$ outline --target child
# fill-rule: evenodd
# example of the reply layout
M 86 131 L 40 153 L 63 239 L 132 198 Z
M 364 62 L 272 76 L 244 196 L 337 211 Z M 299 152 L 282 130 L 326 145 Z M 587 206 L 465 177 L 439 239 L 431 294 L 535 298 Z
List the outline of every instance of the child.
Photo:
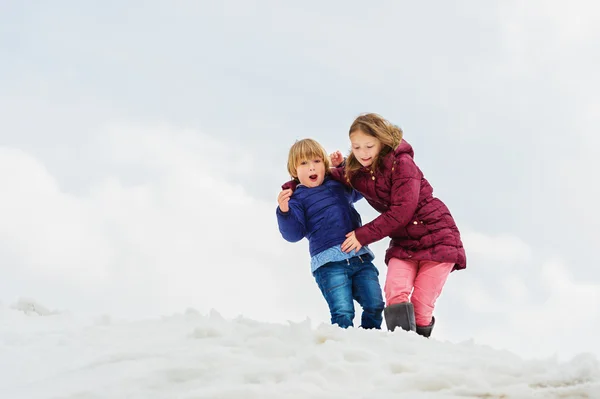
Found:
M 355 251 L 342 252 L 341 247 L 347 233 L 361 227 L 361 219 L 353 204 L 363 196 L 330 178 L 330 162 L 326 152 L 320 144 L 311 139 L 305 139 L 295 143 L 289 151 L 288 170 L 294 181 L 285 184 L 278 197 L 279 205 L 276 212 L 280 232 L 287 241 L 296 242 L 307 236 L 311 258 L 311 271 L 329 307 L 332 324 L 336 324 L 343 328 L 353 326 L 355 300 L 363 307 L 361 327 L 368 329 L 380 329 L 384 305 L 378 278 L 378 271 L 372 262 L 374 256 L 368 247 L 363 246 Z M 298 184 L 292 197 L 292 189 Z
M 391 240 L 385 259 L 388 269 L 384 288 L 386 300 L 384 314 L 388 329 L 392 331 L 397 327 L 415 332 L 429 338 L 435 323 L 433 315 L 434 306 L 451 271 L 466 268 L 466 257 L 459 231 L 448 209 L 443 202 L 432 195 L 433 189 L 413 160 L 413 149 L 403 138 L 402 130 L 376 114 L 365 114 L 358 117 L 350 127 L 349 133 L 352 149 L 344 165 L 340 165 L 343 157 L 339 151 L 331 155 L 331 161 L 334 166 L 341 166 L 332 169 L 332 177 L 349 185 L 362 194 L 367 201 L 381 214 L 371 222 L 350 232 L 342 245 L 344 252 L 360 250 L 363 246 L 390 236 Z

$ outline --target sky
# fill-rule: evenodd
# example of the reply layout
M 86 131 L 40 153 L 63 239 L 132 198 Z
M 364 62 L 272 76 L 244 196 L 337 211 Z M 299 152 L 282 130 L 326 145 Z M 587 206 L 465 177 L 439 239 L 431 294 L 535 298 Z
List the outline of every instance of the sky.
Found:
M 11 307 L 0 307 L 0 392 L 2 396 L 17 399 L 78 398 L 162 398 L 166 397 L 228 399 L 241 398 L 280 399 L 368 398 L 383 399 L 402 397 L 430 399 L 489 398 L 523 399 L 534 397 L 552 398 L 597 397 L 600 393 L 600 364 L 594 356 L 583 353 L 565 362 L 554 359 L 526 360 L 508 351 L 496 350 L 470 342 L 452 343 L 422 337 L 413 332 L 354 329 L 344 329 L 324 323 L 314 327 L 306 322 L 268 323 L 240 317 L 229 320 L 214 310 L 205 314 L 192 308 L 166 317 L 132 321 L 126 321 L 106 316 L 93 319 L 65 313 L 55 313 L 41 303 L 23 299 Z
M 600 328 L 600 273 L 595 256 L 599 243 L 600 208 L 595 205 L 600 189 L 594 174 L 600 168 L 597 133 L 600 85 L 595 65 L 600 61 L 600 7 L 593 2 L 513 1 L 486 4 L 475 1 L 437 2 L 434 6 L 404 1 L 383 1 L 368 5 L 354 1 L 286 5 L 273 1 L 177 1 L 107 1 L 96 4 L 67 1 L 25 3 L 3 0 L 0 8 L 0 302 L 7 306 L 25 297 L 77 314 L 105 314 L 133 319 L 171 314 L 192 307 L 203 313 L 214 309 L 228 319 L 240 315 L 262 322 L 311 321 L 314 325 L 328 321 L 328 309 L 311 275 L 307 241 L 287 244 L 278 232 L 275 215 L 276 197 L 285 180 L 288 149 L 295 140 L 311 136 L 330 150 L 349 151 L 348 128 L 358 114 L 375 111 L 401 127 L 415 151 L 415 160 L 434 188 L 434 194 L 448 205 L 461 231 L 467 254 L 467 270 L 452 273 L 437 304 L 435 337 L 453 342 L 472 341 L 528 357 L 569 359 L 581 353 L 600 354 L 596 336 Z M 382 284 L 387 270 L 383 261 L 387 240 L 372 244 Z M 366 223 L 378 215 L 363 200 L 356 205 Z

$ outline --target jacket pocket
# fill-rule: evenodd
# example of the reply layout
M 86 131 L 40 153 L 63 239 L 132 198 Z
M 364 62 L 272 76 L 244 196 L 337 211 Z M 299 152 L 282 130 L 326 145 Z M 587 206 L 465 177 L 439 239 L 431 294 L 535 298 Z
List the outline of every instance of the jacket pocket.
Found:
M 406 230 L 409 237 L 416 240 L 420 239 L 429 233 L 427 225 L 421 220 L 417 219 L 412 219 L 406 227 Z

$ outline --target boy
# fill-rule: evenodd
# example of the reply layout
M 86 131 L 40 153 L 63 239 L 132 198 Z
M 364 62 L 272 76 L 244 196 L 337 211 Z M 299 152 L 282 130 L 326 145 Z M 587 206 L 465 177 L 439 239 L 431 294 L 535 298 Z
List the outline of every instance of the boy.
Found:
M 381 329 L 384 304 L 378 278 L 378 271 L 372 262 L 374 256 L 370 249 L 364 246 L 357 252 L 344 253 L 341 249 L 341 245 L 346 239 L 346 234 L 361 226 L 361 219 L 353 204 L 363 196 L 329 177 L 329 159 L 325 150 L 319 143 L 311 139 L 297 141 L 290 149 L 288 159 L 288 171 L 297 185 L 292 197 L 292 184 L 286 183 L 278 196 L 278 207 L 276 212 L 280 231 L 284 239 L 290 242 L 296 242 L 305 237 L 308 239 L 311 258 L 311 271 L 329 307 L 332 324 L 336 324 L 343 328 L 353 326 L 355 300 L 363 307 L 361 327 L 367 329 Z

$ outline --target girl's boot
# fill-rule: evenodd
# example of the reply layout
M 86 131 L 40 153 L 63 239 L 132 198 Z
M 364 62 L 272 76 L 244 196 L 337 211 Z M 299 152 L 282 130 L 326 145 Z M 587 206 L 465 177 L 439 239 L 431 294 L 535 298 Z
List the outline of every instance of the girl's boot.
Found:
M 389 331 L 394 331 L 397 326 L 407 331 L 416 331 L 415 317 L 413 304 L 409 302 L 404 302 L 402 303 L 394 304 L 386 307 L 384 310 L 384 315 L 387 327 Z
M 432 332 L 435 323 L 435 319 L 432 315 L 432 320 L 430 324 L 427 326 L 423 327 L 417 326 L 416 329 L 417 334 L 418 334 L 424 337 L 429 338 Z

